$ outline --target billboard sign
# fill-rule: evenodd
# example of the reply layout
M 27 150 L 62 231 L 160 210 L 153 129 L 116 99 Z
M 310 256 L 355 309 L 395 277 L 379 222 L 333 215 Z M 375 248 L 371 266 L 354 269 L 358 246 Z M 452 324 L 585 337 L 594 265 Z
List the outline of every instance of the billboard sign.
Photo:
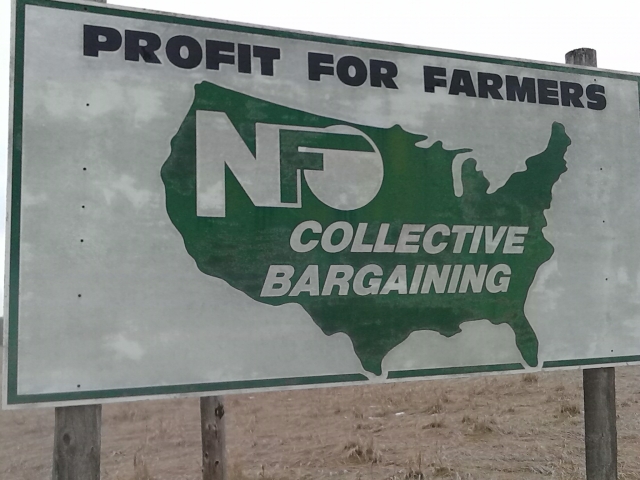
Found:
M 18 0 L 15 9 L 14 68 L 8 238 L 4 404 L 10 406 L 96 402 L 140 396 L 205 393 L 375 382 L 449 375 L 627 363 L 640 360 L 640 255 L 634 241 L 640 230 L 633 206 L 640 203 L 640 116 L 637 75 L 338 38 L 83 3 Z

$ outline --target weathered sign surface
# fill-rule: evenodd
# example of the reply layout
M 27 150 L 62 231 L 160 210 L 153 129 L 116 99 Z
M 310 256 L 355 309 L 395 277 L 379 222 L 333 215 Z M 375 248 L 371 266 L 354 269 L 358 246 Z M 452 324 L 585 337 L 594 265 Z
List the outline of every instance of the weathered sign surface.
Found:
M 9 235 L 5 405 L 95 402 L 138 396 L 268 389 L 321 384 L 361 383 L 434 376 L 637 362 L 640 358 L 640 253 L 634 245 L 640 226 L 634 207 L 640 200 L 640 110 L 636 75 L 327 37 L 95 5 L 35 0 L 19 0 L 16 4 Z

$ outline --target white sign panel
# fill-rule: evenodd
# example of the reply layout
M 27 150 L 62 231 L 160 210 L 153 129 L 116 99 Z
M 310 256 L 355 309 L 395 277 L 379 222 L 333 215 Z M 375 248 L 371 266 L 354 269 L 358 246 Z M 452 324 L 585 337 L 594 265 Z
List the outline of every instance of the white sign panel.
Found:
M 621 73 L 343 39 L 116 8 L 106 5 L 34 0 L 17 0 L 15 7 L 14 71 L 5 313 L 4 406 L 95 403 L 139 396 L 189 394 L 376 382 L 436 376 L 626 363 L 640 361 L 640 252 L 633 241 L 640 236 L 640 219 L 633 209 L 640 204 L 640 120 L 637 76 Z

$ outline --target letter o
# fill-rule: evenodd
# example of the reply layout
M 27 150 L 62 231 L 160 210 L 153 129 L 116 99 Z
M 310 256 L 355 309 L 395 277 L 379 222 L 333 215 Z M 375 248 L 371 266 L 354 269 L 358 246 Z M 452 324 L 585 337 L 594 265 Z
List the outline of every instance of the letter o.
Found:
M 322 235 L 321 243 L 322 248 L 328 253 L 337 253 L 345 249 L 351 242 L 353 238 L 353 226 L 347 222 L 339 221 L 328 226 Z M 343 230 L 343 236 L 339 243 L 335 246 L 332 242 L 332 235 L 338 230 Z
M 351 86 L 360 86 L 364 84 L 367 79 L 367 66 L 360 58 L 353 56 L 344 56 L 338 60 L 336 69 L 338 78 L 345 84 Z M 350 67 L 354 67 L 354 74 L 350 75 Z
M 203 55 L 202 48 L 198 41 L 191 37 L 183 35 L 177 35 L 168 40 L 166 47 L 166 51 L 167 57 L 174 66 L 185 69 L 192 69 L 196 67 L 201 63 Z M 182 47 L 186 47 L 188 54 L 186 58 L 181 55 Z

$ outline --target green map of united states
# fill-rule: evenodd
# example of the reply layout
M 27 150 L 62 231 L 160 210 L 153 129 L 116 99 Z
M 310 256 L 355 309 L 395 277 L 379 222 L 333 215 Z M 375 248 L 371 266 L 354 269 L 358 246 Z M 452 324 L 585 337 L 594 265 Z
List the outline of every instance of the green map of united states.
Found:
M 549 124 L 549 140 L 538 155 L 526 159 L 526 170 L 512 174 L 504 186 L 488 194 L 489 182 L 470 158 L 461 167 L 462 195 L 456 196 L 451 165 L 457 155 L 471 150 L 446 150 L 438 140 L 429 147 L 418 146 L 427 136 L 407 132 L 399 126 L 384 129 L 346 122 L 293 109 L 204 82 L 195 87 L 195 100 L 171 143 L 171 152 L 162 169 L 168 216 L 183 238 L 186 250 L 204 274 L 220 278 L 255 300 L 269 305 L 300 304 L 326 335 L 342 332 L 348 335 L 365 370 L 380 376 L 385 355 L 415 331 L 430 330 L 449 338 L 461 332 L 461 323 L 486 319 L 495 324 L 508 324 L 515 334 L 516 345 L 528 366 L 538 365 L 538 340 L 524 312 L 525 302 L 538 268 L 552 256 L 554 249 L 541 233 L 547 222 L 543 212 L 551 207 L 553 186 L 567 169 L 564 157 L 571 142 L 560 123 Z M 301 174 L 300 192 L 296 184 L 300 170 L 323 171 L 323 161 L 317 149 L 369 151 L 371 146 L 355 135 L 327 136 L 306 132 L 280 133 L 281 189 L 282 201 L 294 202 L 299 194 L 298 209 L 256 205 L 229 169 L 224 176 L 225 214 L 217 217 L 197 215 L 197 112 L 218 112 L 225 115 L 248 150 L 256 156 L 256 124 L 264 124 L 311 130 L 345 126 L 362 133 L 373 142 L 382 159 L 384 175 L 376 196 L 364 206 L 349 210 L 336 209 L 319 200 Z M 300 146 L 316 148 L 316 154 L 300 155 Z

